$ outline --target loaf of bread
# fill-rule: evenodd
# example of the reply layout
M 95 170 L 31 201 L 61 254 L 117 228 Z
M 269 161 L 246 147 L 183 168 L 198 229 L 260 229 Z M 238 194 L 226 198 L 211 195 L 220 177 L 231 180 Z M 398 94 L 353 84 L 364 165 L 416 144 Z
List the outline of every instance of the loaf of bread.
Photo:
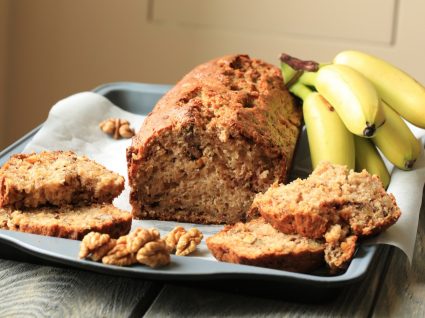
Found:
M 49 205 L 61 206 L 71 204 L 110 202 L 124 190 L 124 178 L 116 173 L 108 170 L 101 165 L 83 156 L 77 156 L 73 151 L 46 151 L 39 153 L 13 155 L 0 169 L 0 207 L 11 206 L 17 208 L 27 207 L 32 208 Z
M 284 86 L 280 71 L 277 67 L 244 55 L 231 55 L 200 65 L 188 74 L 158 102 L 154 109 L 148 116 L 127 150 L 129 184 L 131 188 L 130 200 L 134 218 L 142 218 L 201 223 L 233 223 L 244 219 L 255 194 L 266 189 L 274 182 L 285 182 L 299 134 L 301 118 L 301 111 L 294 104 L 292 98 Z
M 44 207 L 26 210 L 15 210 L 0 208 L 0 220 L 7 220 L 3 224 L 5 229 L 49 236 L 81 240 L 86 234 L 92 231 L 109 234 L 112 238 L 117 238 L 128 233 L 131 227 L 132 218 L 130 213 L 119 209 L 110 204 L 94 204 L 90 205 L 53 207 Z
M 344 166 L 331 164 L 326 161 L 317 166 L 313 173 L 305 180 L 298 179 L 287 185 L 279 185 L 275 184 L 263 194 L 258 194 L 253 202 L 252 210 L 256 211 L 277 229 L 288 234 L 296 234 L 317 239 L 322 238 L 332 225 L 336 224 L 347 225 L 351 233 L 359 237 L 366 237 L 382 232 L 397 221 L 401 213 L 392 194 L 387 193 L 378 177 L 370 174 L 364 170 L 359 173 L 349 170 Z

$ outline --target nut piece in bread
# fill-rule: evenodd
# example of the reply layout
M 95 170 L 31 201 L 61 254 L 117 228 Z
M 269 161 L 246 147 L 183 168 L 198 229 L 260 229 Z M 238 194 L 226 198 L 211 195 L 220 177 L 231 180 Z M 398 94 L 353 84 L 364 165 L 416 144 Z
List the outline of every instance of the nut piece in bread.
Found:
M 11 206 L 18 208 L 33 208 L 48 205 L 60 206 L 70 204 L 110 202 L 124 190 L 124 178 L 84 156 L 77 156 L 73 151 L 45 151 L 40 153 L 14 155 L 0 168 L 0 207 Z
M 148 116 L 127 150 L 128 173 L 131 190 L 130 198 L 133 216 L 139 218 L 179 221 L 197 223 L 233 223 L 245 219 L 245 214 L 257 192 L 264 191 L 275 181 L 284 182 L 290 167 L 301 124 L 301 110 L 294 105 L 293 99 L 285 87 L 279 68 L 246 55 L 232 55 L 213 60 L 197 67 L 189 73 L 157 103 L 154 109 Z

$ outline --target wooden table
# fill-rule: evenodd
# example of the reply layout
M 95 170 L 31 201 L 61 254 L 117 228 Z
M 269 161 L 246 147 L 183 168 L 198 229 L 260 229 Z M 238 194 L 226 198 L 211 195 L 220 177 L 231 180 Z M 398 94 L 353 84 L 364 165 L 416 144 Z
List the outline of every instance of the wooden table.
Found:
M 345 317 L 349 316 L 368 317 L 425 317 L 425 212 L 425 206 L 423 202 L 418 231 L 414 259 L 411 267 L 402 252 L 392 248 L 387 262 L 379 262 L 361 283 L 344 289 L 330 301 L 320 304 L 307 304 L 284 300 L 289 295 L 276 295 L 276 299 L 244 295 L 226 291 L 206 288 L 201 281 L 197 286 L 181 283 L 177 285 L 164 282 L 155 282 L 136 279 L 109 276 L 68 268 L 55 267 L 0 259 L 0 317 L 140 317 L 144 315 L 150 317 L 179 316 L 184 317 L 197 316 L 253 316 L 276 317 L 311 316 L 328 316 Z

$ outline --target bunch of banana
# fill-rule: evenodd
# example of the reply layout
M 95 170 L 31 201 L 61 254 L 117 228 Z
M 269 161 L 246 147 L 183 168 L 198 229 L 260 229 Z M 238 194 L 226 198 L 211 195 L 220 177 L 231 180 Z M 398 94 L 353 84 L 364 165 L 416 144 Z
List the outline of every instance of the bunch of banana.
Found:
M 400 116 L 420 127 L 425 128 L 425 88 L 407 74 L 378 58 L 356 51 L 345 51 L 338 54 L 331 64 L 322 65 L 308 60 L 304 65 L 302 60 L 289 58 L 285 53 L 281 56 L 283 77 L 290 91 L 303 100 L 303 110 L 311 154 L 313 168 L 322 160 L 345 164 L 350 167 L 355 166 L 357 170 L 365 169 L 379 176 L 386 187 L 389 182 L 389 173 L 379 153 L 375 147 L 376 145 L 388 160 L 400 169 L 410 170 L 420 154 L 421 145 Z

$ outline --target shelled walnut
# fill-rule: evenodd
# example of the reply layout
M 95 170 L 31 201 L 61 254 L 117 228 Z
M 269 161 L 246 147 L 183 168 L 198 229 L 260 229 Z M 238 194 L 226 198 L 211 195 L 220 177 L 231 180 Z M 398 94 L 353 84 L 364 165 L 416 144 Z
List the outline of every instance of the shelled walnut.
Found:
M 165 240 L 167 248 L 167 250 L 171 253 L 174 251 L 181 236 L 186 233 L 186 231 L 183 227 L 179 226 L 176 227 L 166 235 Z
M 145 229 L 140 227 L 136 229 L 127 236 L 127 247 L 131 252 L 135 253 L 148 243 L 148 242 L 155 241 L 159 240 L 160 236 L 160 234 L 158 230 L 153 228 L 149 229 Z
M 80 258 L 87 258 L 96 261 L 101 261 L 105 264 L 111 265 L 126 266 L 132 265 L 138 263 L 149 266 L 153 268 L 164 266 L 170 263 L 170 254 L 167 249 L 165 241 L 160 238 L 160 234 L 158 230 L 154 228 L 148 229 L 138 228 L 129 234 L 118 238 L 118 240 L 110 239 L 109 235 L 95 232 L 90 232 L 84 237 L 80 247 Z
M 133 129 L 130 126 L 130 124 L 128 120 L 117 118 L 111 118 L 101 122 L 99 125 L 100 129 L 107 134 L 112 136 L 115 139 L 125 138 L 129 138 L 133 137 L 135 133 Z
M 117 241 L 117 243 L 113 249 L 109 251 L 107 255 L 102 258 L 102 262 L 105 264 L 123 266 L 128 266 L 137 263 L 136 254 L 130 251 L 127 246 L 127 236 L 121 236 Z
M 176 249 L 176 255 L 181 256 L 185 256 L 195 251 L 197 247 L 200 243 L 203 238 L 203 234 L 196 228 L 191 228 L 191 229 L 181 236 L 177 244 Z
M 176 255 L 181 256 L 185 256 L 195 251 L 197 247 L 203 239 L 203 233 L 196 228 L 191 228 L 188 232 L 182 226 L 176 226 L 173 230 L 169 232 L 165 239 L 167 249 L 171 254 L 175 250 Z
M 165 241 L 161 240 L 155 240 L 157 241 L 152 241 L 145 244 L 137 253 L 137 261 L 142 264 L 149 266 L 153 268 L 164 266 L 170 264 L 170 254 L 166 247 Z
M 114 248 L 116 244 L 116 240 L 111 238 L 108 234 L 103 234 L 96 232 L 89 232 L 83 239 L 81 243 L 79 255 L 80 258 L 86 258 L 90 259 L 94 261 L 98 261 L 102 259 L 108 252 Z

